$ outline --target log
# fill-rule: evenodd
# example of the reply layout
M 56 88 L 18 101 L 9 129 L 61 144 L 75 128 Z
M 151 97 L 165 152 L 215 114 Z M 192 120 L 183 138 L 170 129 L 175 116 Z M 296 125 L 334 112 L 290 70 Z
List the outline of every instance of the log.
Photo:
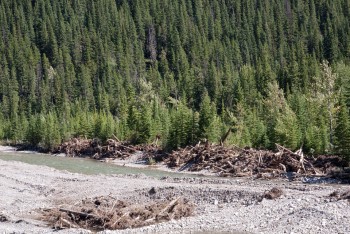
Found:
M 118 142 L 120 142 L 120 140 L 113 134 L 112 133 L 113 138 Z
M 121 221 L 122 218 L 130 214 L 130 212 L 127 212 L 125 213 L 116 220 L 111 226 L 113 228 L 115 228 L 115 225 L 120 221 Z
M 79 228 L 79 226 L 72 223 L 65 219 L 61 217 L 60 220 L 62 222 L 69 226 L 69 228 L 73 228 L 71 227 L 75 228 Z
M 287 172 L 286 167 L 284 164 L 280 163 L 279 165 L 282 167 L 284 172 L 286 173 Z
M 278 149 L 281 150 L 282 148 L 282 151 L 285 151 L 291 154 L 292 155 L 299 157 L 302 157 L 300 155 L 295 153 L 288 149 L 276 143 L 275 143 Z
M 80 217 L 88 218 L 101 219 L 100 217 L 95 215 L 82 212 L 74 211 L 66 209 L 60 208 L 59 211 L 72 214 L 82 216 Z
M 170 213 L 177 204 L 179 200 L 181 197 L 179 197 L 173 200 L 162 210 L 157 214 L 160 215 L 164 213 L 165 212 L 166 212 Z
M 221 137 L 220 141 L 220 145 L 223 146 L 224 143 L 230 134 L 233 128 L 231 126 L 226 133 Z
M 138 150 L 135 149 L 127 146 L 122 145 L 118 145 L 123 148 L 128 149 L 134 152 Z

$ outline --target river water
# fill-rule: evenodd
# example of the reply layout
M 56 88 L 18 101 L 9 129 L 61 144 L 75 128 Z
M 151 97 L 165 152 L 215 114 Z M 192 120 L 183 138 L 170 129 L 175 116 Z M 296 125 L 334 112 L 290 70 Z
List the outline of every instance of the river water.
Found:
M 32 152 L 16 152 L 13 148 L 7 147 L 0 147 L 0 160 L 11 161 L 17 161 L 35 165 L 41 165 L 51 167 L 60 170 L 65 170 L 74 173 L 78 173 L 91 175 L 96 174 L 145 174 L 143 175 L 159 178 L 167 176 L 170 177 L 196 177 L 199 175 L 195 175 L 176 173 L 168 172 L 155 169 L 147 168 L 137 168 L 121 166 L 116 165 L 109 163 L 100 162 L 96 160 L 87 158 L 74 158 L 58 156 L 51 155 Z

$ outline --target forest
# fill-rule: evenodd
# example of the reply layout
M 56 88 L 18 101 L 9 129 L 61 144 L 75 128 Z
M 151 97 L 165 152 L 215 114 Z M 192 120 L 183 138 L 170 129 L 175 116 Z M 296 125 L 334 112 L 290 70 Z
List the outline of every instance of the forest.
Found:
M 121 140 L 127 140 L 136 144 L 153 142 L 158 138 L 163 148 L 169 150 L 203 141 L 218 142 L 229 131 L 225 144 L 274 150 L 275 142 L 293 150 L 301 147 L 309 154 L 339 154 L 350 160 L 350 0 L 104 0 L 2 0 L 0 6 L 0 139 L 50 149 L 72 137 L 99 138 L 102 142 L 113 136 Z

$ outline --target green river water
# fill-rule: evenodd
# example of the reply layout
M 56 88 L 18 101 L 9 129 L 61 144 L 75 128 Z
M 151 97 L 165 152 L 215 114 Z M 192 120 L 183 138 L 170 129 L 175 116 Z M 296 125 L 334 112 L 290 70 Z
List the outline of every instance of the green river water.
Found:
M 165 176 L 172 177 L 197 177 L 197 175 L 184 174 L 168 172 L 155 169 L 147 168 L 137 168 L 120 166 L 109 163 L 100 162 L 93 159 L 83 158 L 75 158 L 56 156 L 45 154 L 41 154 L 33 152 L 19 152 L 13 151 L 7 150 L 9 151 L 0 151 L 0 160 L 11 161 L 17 161 L 35 165 L 41 165 L 51 167 L 60 170 L 65 170 L 71 172 L 91 175 L 96 174 L 142 174 L 153 177 L 160 178 Z

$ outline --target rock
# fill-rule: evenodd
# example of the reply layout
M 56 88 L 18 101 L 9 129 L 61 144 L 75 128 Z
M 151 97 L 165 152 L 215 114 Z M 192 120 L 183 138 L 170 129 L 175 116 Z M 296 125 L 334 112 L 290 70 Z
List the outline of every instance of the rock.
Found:
M 0 222 L 4 222 L 8 221 L 7 217 L 1 214 L 0 215 Z
M 148 195 L 152 195 L 156 194 L 156 191 L 154 187 L 152 187 L 149 191 L 148 193 L 150 194 Z
M 264 197 L 264 198 L 272 200 L 273 199 L 279 198 L 279 197 L 283 195 L 283 190 L 275 187 L 270 190 L 271 191 L 265 192 Z

